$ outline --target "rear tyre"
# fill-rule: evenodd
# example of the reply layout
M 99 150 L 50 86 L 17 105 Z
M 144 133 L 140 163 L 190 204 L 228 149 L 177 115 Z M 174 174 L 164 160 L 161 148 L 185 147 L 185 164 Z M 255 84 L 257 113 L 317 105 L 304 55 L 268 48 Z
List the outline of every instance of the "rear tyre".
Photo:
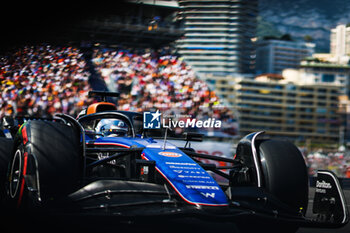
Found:
M 71 192 L 75 191 L 78 187 L 79 181 L 82 175 L 81 164 L 82 157 L 80 147 L 80 139 L 79 134 L 73 127 L 56 122 L 52 122 L 36 120 L 37 121 L 30 121 L 21 127 L 15 139 L 15 143 L 13 155 L 10 163 L 7 190 L 7 195 L 12 206 L 21 209 L 26 209 L 38 204 L 40 199 L 40 203 L 45 205 L 48 201 L 58 199 Z
M 308 202 L 309 181 L 307 169 L 304 158 L 298 148 L 293 144 L 287 141 L 277 140 L 258 140 L 256 147 L 261 160 L 262 170 L 264 177 L 264 185 L 267 192 L 273 195 L 278 199 L 289 207 L 294 213 L 306 213 Z
M 13 140 L 8 138 L 0 137 L 0 201 L 3 202 L 6 192 L 5 186 L 6 180 L 6 176 L 8 168 L 8 165 L 10 161 L 13 147 Z

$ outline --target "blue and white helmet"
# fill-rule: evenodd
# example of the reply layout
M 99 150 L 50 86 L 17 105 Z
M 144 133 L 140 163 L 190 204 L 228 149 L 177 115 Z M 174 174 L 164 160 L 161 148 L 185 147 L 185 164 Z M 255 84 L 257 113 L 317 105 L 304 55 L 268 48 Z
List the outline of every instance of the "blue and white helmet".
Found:
M 117 119 L 102 119 L 97 125 L 95 129 L 97 133 L 100 133 L 104 135 L 105 136 L 126 136 L 128 132 L 128 127 L 126 123 L 121 120 Z

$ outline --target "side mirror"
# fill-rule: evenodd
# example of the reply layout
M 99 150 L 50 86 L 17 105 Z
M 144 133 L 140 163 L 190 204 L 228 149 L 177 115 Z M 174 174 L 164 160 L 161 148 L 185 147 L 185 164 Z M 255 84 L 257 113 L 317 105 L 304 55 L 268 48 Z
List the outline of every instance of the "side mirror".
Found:
M 184 133 L 185 137 L 185 141 L 190 142 L 188 141 L 193 141 L 202 142 L 203 138 L 203 134 L 190 132 L 186 132 Z

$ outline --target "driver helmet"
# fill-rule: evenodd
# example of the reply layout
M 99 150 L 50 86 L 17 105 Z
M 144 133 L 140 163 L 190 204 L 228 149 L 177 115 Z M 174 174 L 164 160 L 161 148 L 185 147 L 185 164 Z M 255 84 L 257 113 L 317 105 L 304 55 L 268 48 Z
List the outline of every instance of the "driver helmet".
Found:
M 97 133 L 101 133 L 104 136 L 126 136 L 128 132 L 128 127 L 126 123 L 121 120 L 117 119 L 103 119 L 97 124 L 96 129 L 95 127 Z

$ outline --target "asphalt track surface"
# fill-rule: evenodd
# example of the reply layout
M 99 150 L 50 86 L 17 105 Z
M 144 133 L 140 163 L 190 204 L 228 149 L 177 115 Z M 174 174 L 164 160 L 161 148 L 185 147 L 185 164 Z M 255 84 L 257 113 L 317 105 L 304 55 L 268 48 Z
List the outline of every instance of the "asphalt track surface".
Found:
M 6 217 L 3 216 L 0 220 L 0 233 L 42 233 L 40 232 L 50 233 L 56 232 L 63 233 L 142 233 L 146 232 L 159 233 L 181 233 L 185 232 L 202 233 L 242 233 L 234 223 L 221 223 L 199 220 L 192 218 L 188 218 L 184 220 L 172 219 L 166 221 L 155 219 L 151 222 L 147 221 L 135 222 L 128 221 L 116 222 L 109 218 L 101 219 L 92 218 L 88 219 L 68 218 L 63 219 L 59 218 L 41 219 L 34 219 L 29 216 L 25 216 L 20 218 Z M 297 231 L 297 233 L 350 233 L 350 224 L 348 224 L 344 227 L 339 229 L 328 229 L 306 228 L 302 228 Z M 347 202 L 348 207 L 350 210 L 350 190 L 345 190 L 344 192 Z M 313 187 L 310 191 L 309 212 L 311 208 L 313 193 Z M 253 232 L 270 232 L 268 228 L 261 227 L 259 230 Z M 285 231 L 281 231 L 280 233 L 285 233 Z

